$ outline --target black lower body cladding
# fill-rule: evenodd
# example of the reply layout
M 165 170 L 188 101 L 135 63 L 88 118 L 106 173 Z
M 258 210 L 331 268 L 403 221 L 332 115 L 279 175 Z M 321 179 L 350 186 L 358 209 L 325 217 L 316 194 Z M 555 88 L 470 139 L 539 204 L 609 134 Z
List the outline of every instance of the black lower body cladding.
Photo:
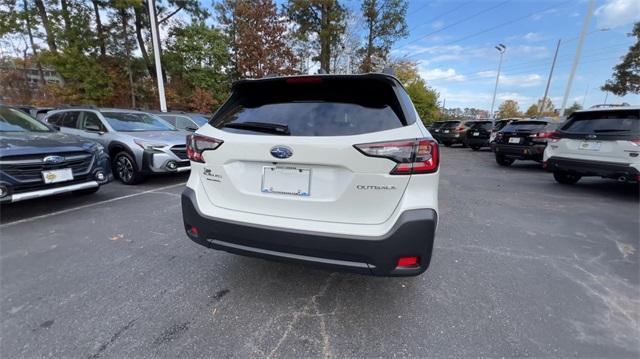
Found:
M 191 240 L 206 247 L 226 251 L 231 253 L 282 261 L 302 262 L 325 267 L 381 276 L 414 276 L 423 273 L 430 264 L 437 221 L 436 211 L 429 209 L 412 210 L 403 213 L 390 231 L 385 235 L 378 237 L 361 237 L 300 231 L 241 223 L 208 217 L 198 211 L 195 192 L 188 187 L 182 194 L 183 220 L 187 234 Z M 418 266 L 397 268 L 398 258 L 406 256 L 416 256 L 420 258 Z M 197 227 L 197 233 L 190 231 L 193 227 Z
M 529 146 L 523 145 L 514 145 L 496 144 L 492 147 L 496 155 L 500 155 L 508 158 L 522 160 L 527 160 L 542 161 L 545 148 L 546 148 L 546 144 L 534 145 Z
M 555 172 L 564 172 L 576 174 L 582 176 L 596 176 L 605 178 L 618 179 L 624 178 L 627 181 L 637 181 L 640 173 L 637 169 L 625 164 L 612 162 L 581 160 L 558 157 L 550 157 L 545 164 L 546 171 Z

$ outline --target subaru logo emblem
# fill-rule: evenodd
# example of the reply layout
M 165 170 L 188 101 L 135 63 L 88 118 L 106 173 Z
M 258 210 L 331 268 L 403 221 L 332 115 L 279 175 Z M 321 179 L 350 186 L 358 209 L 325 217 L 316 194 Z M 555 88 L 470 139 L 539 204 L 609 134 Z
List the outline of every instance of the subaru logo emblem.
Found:
M 283 159 L 290 158 L 293 154 L 293 152 L 289 147 L 285 146 L 274 146 L 270 151 L 271 155 L 276 158 Z
M 52 156 L 47 156 L 43 158 L 43 162 L 47 164 L 57 164 L 62 162 L 66 159 L 64 157 L 55 155 L 50 155 Z

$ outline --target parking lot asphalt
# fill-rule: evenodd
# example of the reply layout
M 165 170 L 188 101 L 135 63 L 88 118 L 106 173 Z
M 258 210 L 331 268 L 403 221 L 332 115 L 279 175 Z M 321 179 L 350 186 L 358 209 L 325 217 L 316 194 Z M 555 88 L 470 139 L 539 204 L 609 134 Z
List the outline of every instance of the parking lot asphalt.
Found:
M 559 185 L 535 163 L 517 162 L 510 168 L 497 167 L 491 153 L 458 148 L 441 149 L 440 220 L 432 263 L 425 275 L 408 278 L 380 278 L 341 273 L 232 255 L 203 248 L 190 241 L 183 232 L 179 198 L 186 177 L 158 177 L 131 188 L 113 182 L 89 197 L 59 196 L 2 207 L 0 230 L 0 358 L 61 357 L 423 357 L 432 356 L 549 357 L 638 357 L 640 353 L 640 319 L 639 206 L 637 186 L 596 179 L 583 180 L 573 187 Z

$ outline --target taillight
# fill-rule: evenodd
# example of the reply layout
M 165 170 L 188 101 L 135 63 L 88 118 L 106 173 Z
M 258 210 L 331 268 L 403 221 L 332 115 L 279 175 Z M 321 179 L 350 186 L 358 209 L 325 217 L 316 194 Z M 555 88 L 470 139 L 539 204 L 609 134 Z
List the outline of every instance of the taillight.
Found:
M 188 157 L 191 161 L 197 162 L 204 163 L 204 160 L 202 154 L 204 151 L 217 149 L 224 141 L 217 139 L 201 135 L 195 134 L 191 134 L 187 136 L 187 140 L 186 149 Z
M 636 138 L 638 139 L 633 139 L 630 141 L 633 145 L 638 146 L 640 146 L 640 138 Z
M 455 128 L 454 131 L 457 132 L 464 132 L 465 128 L 464 126 L 459 126 Z
M 396 175 L 405 175 L 427 173 L 432 173 L 438 170 L 439 160 L 438 146 L 436 141 L 429 139 L 416 139 L 414 140 L 407 140 L 362 144 L 354 145 L 355 148 L 365 155 L 371 157 L 386 158 L 398 163 L 389 174 Z
M 543 132 L 530 135 L 529 137 L 534 138 L 550 139 L 557 138 L 557 136 L 559 133 L 558 131 L 555 131 L 551 132 Z

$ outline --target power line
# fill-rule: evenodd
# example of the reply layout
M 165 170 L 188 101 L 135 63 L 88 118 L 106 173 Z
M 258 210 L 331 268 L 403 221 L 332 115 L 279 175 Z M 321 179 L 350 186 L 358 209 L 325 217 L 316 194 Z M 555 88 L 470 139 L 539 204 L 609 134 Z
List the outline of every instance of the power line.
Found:
M 498 4 L 485 9 L 479 12 L 473 14 L 460 20 L 426 34 L 403 45 L 396 48 L 396 50 L 404 47 L 440 32 L 457 25 L 467 21 L 481 15 L 494 9 L 504 5 L 513 0 L 507 0 Z
M 433 22 L 440 19 L 446 15 L 447 15 L 473 2 L 474 1 L 468 1 L 445 12 L 429 20 L 423 22 L 423 23 L 416 26 L 415 26 L 407 31 L 410 33 L 414 30 L 428 23 Z M 417 10 L 416 11 L 416 12 L 424 8 L 430 4 L 428 3 Z
M 488 70 L 484 70 L 472 72 L 464 74 L 449 75 L 444 77 L 428 79 L 427 82 L 431 82 L 452 79 L 462 76 L 475 75 L 475 76 L 465 78 L 464 81 L 472 81 L 486 79 L 490 79 L 490 77 L 476 75 L 479 73 L 486 71 L 493 71 L 493 68 Z M 533 70 L 544 69 L 548 67 L 548 65 L 538 65 L 525 69 L 521 69 L 518 71 L 509 73 L 509 75 L 514 75 L 525 74 Z M 618 57 L 613 57 L 609 56 L 603 58 L 593 59 L 587 62 L 582 63 L 589 63 L 603 61 L 607 60 L 611 60 Z M 570 63 L 565 59 L 562 66 L 566 66 Z M 602 55 L 601 53 L 596 55 Z M 560 67 L 560 65 L 557 66 Z
M 479 31 L 468 35 L 453 41 L 440 45 L 441 46 L 446 46 L 450 45 L 466 40 L 497 29 L 514 23 L 539 14 L 543 13 L 552 9 L 560 7 L 572 1 L 573 0 L 567 0 L 557 5 L 555 4 L 540 10 L 533 12 L 527 14 L 516 18 L 488 28 Z M 409 58 L 417 55 L 416 53 L 412 54 L 405 55 L 405 58 Z M 503 2 L 498 5 L 504 4 Z

